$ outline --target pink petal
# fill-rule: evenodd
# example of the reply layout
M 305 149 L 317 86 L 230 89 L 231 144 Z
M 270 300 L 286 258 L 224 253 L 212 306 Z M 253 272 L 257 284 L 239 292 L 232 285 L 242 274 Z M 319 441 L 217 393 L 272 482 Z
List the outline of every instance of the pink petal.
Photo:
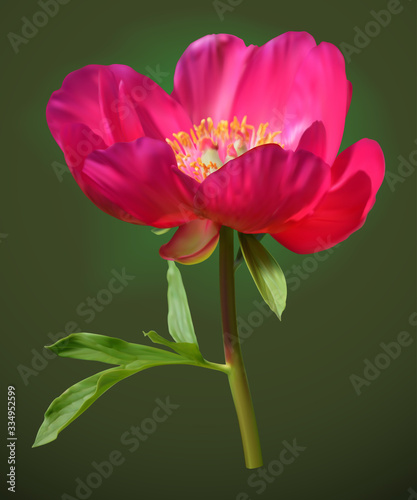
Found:
M 374 204 L 376 194 L 382 183 L 385 173 L 385 162 L 383 153 L 381 147 L 376 141 L 364 138 L 355 143 L 342 152 L 336 159 L 331 169 L 331 181 L 332 185 L 331 190 L 334 191 L 338 188 L 357 172 L 365 172 L 370 179 L 371 183 L 371 195 L 365 208 L 365 216 Z
M 98 98 L 102 120 L 107 123 L 103 138 L 108 145 L 124 141 L 125 139 L 123 131 L 121 127 L 118 110 L 119 82 L 115 74 L 111 71 L 111 67 L 101 66 L 98 72 Z M 139 121 L 136 114 L 135 121 Z
M 326 157 L 326 131 L 322 122 L 316 121 L 304 132 L 302 136 L 298 145 L 297 150 L 303 150 L 308 151 L 319 157 L 323 159 Z
M 298 219 L 303 217 L 315 207 L 329 187 L 330 179 L 330 169 L 322 160 L 305 151 L 294 152 L 283 150 L 279 145 L 267 144 L 253 149 L 231 161 L 205 179 L 198 189 L 194 202 L 195 211 L 219 224 L 225 225 L 246 233 L 267 232 L 276 232 L 289 219 Z
M 182 131 L 187 131 L 191 128 L 192 124 L 188 115 L 182 106 L 170 96 L 156 83 L 149 78 L 138 73 L 128 66 L 120 65 L 113 65 L 109 67 L 125 85 L 124 94 L 129 96 L 131 102 L 139 117 L 145 136 L 163 140 L 167 138 L 172 138 L 172 134 Z
M 121 207 L 109 200 L 95 183 L 83 173 L 83 167 L 85 158 L 97 149 L 106 149 L 106 146 L 102 138 L 96 135 L 85 125 L 77 123 L 66 126 L 61 133 L 61 137 L 64 145 L 64 153 L 67 164 L 74 178 L 82 190 L 90 200 L 105 212 L 119 219 L 136 224 L 144 224 L 120 208 Z
M 281 233 L 271 235 L 284 246 L 293 251 L 301 254 L 317 252 L 331 247 L 344 240 L 351 234 L 362 226 L 368 213 L 375 201 L 375 196 L 384 178 L 384 158 L 380 147 L 375 141 L 364 139 L 349 147 L 338 156 L 331 170 L 332 178 L 332 186 L 312 214 L 297 222 L 289 224 Z
M 185 51 L 177 63 L 174 78 L 174 89 L 172 96 L 185 107 L 194 124 L 199 124 L 201 120 L 211 117 L 216 125 L 221 120 L 230 119 L 229 112 L 241 75 L 245 67 L 245 61 L 254 49 L 253 45 L 247 47 L 243 41 L 235 36 L 224 34 L 206 36 L 192 43 Z
M 102 138 L 107 147 L 118 142 L 135 140 L 145 135 L 163 140 L 174 133 L 191 128 L 191 122 L 182 107 L 151 79 L 138 73 L 128 66 L 120 65 L 101 66 L 97 65 L 90 65 L 73 72 L 66 77 L 61 88 L 53 93 L 48 103 L 46 114 L 49 127 L 55 139 L 63 150 L 65 146 L 61 137 L 63 129 L 76 123 L 80 123 L 88 127 L 95 134 Z
M 156 227 L 176 227 L 197 218 L 192 209 L 193 197 L 198 185 L 196 181 L 181 172 L 177 167 L 175 156 L 170 146 L 164 142 L 148 138 L 141 138 L 136 141 L 127 143 L 118 143 L 105 150 L 93 152 L 85 161 L 82 171 L 85 182 L 101 196 L 142 223 Z
M 129 142 L 145 135 L 137 113 L 135 107 L 135 105 L 123 80 L 121 80 L 119 84 L 118 103 L 118 116 L 121 129 L 126 141 Z
M 287 32 L 273 39 L 264 45 L 253 50 L 245 65 L 244 71 L 236 91 L 236 96 L 233 104 L 231 116 L 235 114 L 240 120 L 244 115 L 248 116 L 248 123 L 255 125 L 268 122 L 273 130 L 282 130 L 285 116 L 287 103 L 297 72 L 306 56 L 316 45 L 314 38 L 310 34 L 303 32 Z M 237 72 L 241 69 L 235 65 Z
M 61 148 L 64 154 L 68 166 L 74 175 L 74 170 L 81 170 L 86 157 L 94 151 L 98 149 L 106 149 L 107 145 L 104 141 L 102 137 L 94 133 L 87 125 L 79 123 L 72 123 L 64 125 L 60 131 L 60 139 L 62 143 Z
M 337 47 L 331 44 L 324 42 L 310 51 L 300 68 L 294 81 L 293 89 L 289 97 L 287 108 L 288 120 L 285 121 L 282 139 L 288 148 L 295 149 L 304 131 L 315 121 L 322 121 L 326 131 L 327 143 L 325 161 L 331 165 L 336 157 L 340 146 L 344 128 L 345 120 L 350 98 L 351 85 L 346 78 L 344 57 Z
M 104 123 L 100 105 L 98 91 L 100 66 L 96 65 L 90 65 L 70 73 L 65 79 L 61 88 L 53 93 L 48 103 L 46 111 L 47 122 L 52 134 L 62 150 L 64 146 L 61 137 L 61 132 L 63 128 L 76 123 L 82 123 L 97 135 L 103 138 L 107 136 L 106 124 Z
M 213 252 L 217 245 L 219 237 L 220 226 L 207 219 L 197 219 L 180 226 L 169 242 L 161 247 L 159 252 L 162 258 L 179 262 L 183 264 L 197 264 L 207 259 Z
M 348 80 L 347 91 L 347 101 L 346 116 L 348 112 L 350 107 L 352 97 L 353 87 L 351 82 L 349 81 Z

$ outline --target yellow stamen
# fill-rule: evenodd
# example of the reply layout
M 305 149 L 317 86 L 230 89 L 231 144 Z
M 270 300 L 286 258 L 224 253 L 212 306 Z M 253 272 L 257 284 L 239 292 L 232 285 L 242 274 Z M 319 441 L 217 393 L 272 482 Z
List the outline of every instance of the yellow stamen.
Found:
M 273 143 L 283 146 L 275 139 L 282 131 L 268 131 L 269 123 L 260 123 L 256 131 L 254 126 L 248 123 L 245 115 L 240 123 L 236 115 L 231 122 L 224 120 L 219 121 L 216 128 L 211 117 L 201 120 L 200 125 L 195 125 L 191 128 L 189 133 L 182 131 L 173 134 L 174 140 L 166 138 L 167 143 L 172 147 L 176 157 L 178 168 L 183 172 L 201 182 L 209 175 L 222 167 L 224 163 L 236 157 L 257 146 Z

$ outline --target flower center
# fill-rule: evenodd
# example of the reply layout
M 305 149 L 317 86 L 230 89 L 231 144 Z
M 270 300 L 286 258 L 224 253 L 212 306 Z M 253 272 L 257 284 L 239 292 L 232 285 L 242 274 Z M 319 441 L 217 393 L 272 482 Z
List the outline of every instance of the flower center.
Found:
M 220 168 L 228 161 L 239 156 L 252 148 L 265 144 L 274 143 L 284 147 L 276 138 L 282 131 L 268 131 L 269 123 L 261 123 L 257 129 L 246 122 L 246 115 L 240 123 L 236 116 L 231 123 L 225 120 L 220 121 L 215 128 L 212 118 L 203 119 L 199 125 L 194 125 L 189 133 L 181 131 L 173 134 L 174 139 L 165 139 L 172 148 L 176 157 L 178 168 L 183 172 L 201 183 L 206 177 Z

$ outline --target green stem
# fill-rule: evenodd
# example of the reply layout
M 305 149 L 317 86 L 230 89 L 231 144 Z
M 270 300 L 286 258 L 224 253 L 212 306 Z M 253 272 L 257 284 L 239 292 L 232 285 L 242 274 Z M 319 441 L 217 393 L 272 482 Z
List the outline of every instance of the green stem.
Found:
M 262 457 L 256 420 L 243 360 L 238 332 L 236 315 L 234 269 L 234 254 L 233 245 L 234 231 L 230 228 L 223 226 L 220 233 L 220 288 L 222 319 L 226 364 L 229 368 L 228 378 L 240 428 L 245 459 L 246 467 L 251 469 L 263 466 Z

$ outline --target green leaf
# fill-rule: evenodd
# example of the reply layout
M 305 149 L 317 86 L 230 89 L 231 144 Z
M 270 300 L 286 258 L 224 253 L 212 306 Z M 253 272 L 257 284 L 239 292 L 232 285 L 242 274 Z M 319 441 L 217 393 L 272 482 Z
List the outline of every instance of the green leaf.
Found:
M 190 359 L 202 365 L 205 365 L 205 360 L 202 355 L 197 345 L 192 343 L 176 342 L 169 341 L 155 332 L 154 330 L 149 332 L 143 332 L 145 336 L 149 337 L 152 342 L 166 346 L 170 348 L 182 356 Z
M 139 360 L 153 361 L 161 359 L 161 355 L 168 354 L 172 357 L 171 353 L 152 347 L 126 342 L 120 339 L 91 333 L 75 333 L 58 341 L 54 344 L 46 347 L 60 356 L 77 359 L 97 361 L 117 365 L 126 365 Z
M 168 329 L 173 339 L 178 342 L 192 343 L 198 345 L 197 339 L 195 333 L 189 307 L 187 298 L 180 272 L 173 261 L 168 261 L 168 270 L 167 274 L 168 286 Z
M 152 228 L 151 230 L 154 234 L 158 235 L 162 235 L 168 232 L 172 228 Z
M 145 369 L 156 366 L 178 364 L 195 364 L 191 360 L 170 352 L 155 348 L 127 343 L 118 339 L 110 338 L 105 342 L 106 337 L 92 334 L 73 334 L 68 337 L 68 342 L 63 339 L 50 347 L 61 356 L 79 359 L 88 359 L 113 363 L 120 359 L 130 357 L 126 345 L 132 350 L 133 361 L 123 365 L 102 371 L 72 386 L 52 402 L 45 414 L 44 420 L 38 432 L 33 447 L 44 445 L 56 439 L 59 433 L 79 416 L 106 391 L 118 382 Z M 97 337 L 93 344 L 92 337 Z M 94 355 L 94 348 L 98 349 Z
M 276 261 L 258 240 L 252 235 L 239 233 L 239 238 L 240 244 L 244 258 L 255 283 L 263 298 L 280 320 L 286 305 L 287 289 L 284 273 Z

